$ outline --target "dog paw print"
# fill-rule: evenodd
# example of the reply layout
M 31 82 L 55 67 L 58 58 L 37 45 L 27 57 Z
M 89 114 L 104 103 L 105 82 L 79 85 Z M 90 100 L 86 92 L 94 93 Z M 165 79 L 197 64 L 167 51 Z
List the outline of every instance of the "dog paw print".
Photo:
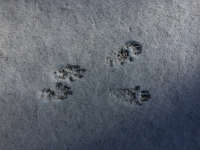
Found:
M 65 67 L 60 68 L 58 71 L 54 71 L 54 73 L 53 74 L 55 79 L 62 80 L 66 80 L 70 82 L 73 82 L 83 77 L 83 75 L 86 70 L 87 69 L 80 68 L 80 66 L 76 65 L 69 65 L 71 64 L 68 65 Z
M 135 86 L 134 88 L 126 89 L 114 89 L 110 90 L 111 94 L 115 95 L 118 99 L 119 100 L 130 103 L 131 104 L 133 104 L 137 106 L 141 106 L 144 101 L 148 101 L 151 97 L 151 96 L 147 90 L 142 90 L 141 92 L 140 87 L 141 86 Z
M 110 67 L 112 67 L 117 63 L 121 64 L 119 65 L 124 65 L 125 63 L 129 63 L 134 61 L 135 57 L 140 54 L 141 54 L 142 51 L 142 47 L 141 43 L 140 43 L 136 41 L 129 41 L 125 43 L 125 44 L 120 50 L 112 52 L 112 54 L 110 54 L 107 58 L 107 63 L 108 63 Z

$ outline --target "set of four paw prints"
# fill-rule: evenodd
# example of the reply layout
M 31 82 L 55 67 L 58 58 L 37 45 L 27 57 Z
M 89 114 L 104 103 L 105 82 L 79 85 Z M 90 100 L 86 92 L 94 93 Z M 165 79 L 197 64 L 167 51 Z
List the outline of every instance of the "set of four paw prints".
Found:
M 53 76 L 56 81 L 53 86 L 52 88 L 44 88 L 42 91 L 42 98 L 46 99 L 47 100 L 64 100 L 68 98 L 68 96 L 73 95 L 73 91 L 71 89 L 69 85 L 69 83 L 71 84 L 84 77 L 84 73 L 86 72 L 86 69 L 79 67 L 81 66 L 68 64 L 68 65 L 57 70 L 52 73 Z M 125 43 L 125 44 L 120 50 L 112 52 L 107 58 L 107 62 L 110 67 L 112 67 L 117 64 L 124 65 L 127 63 L 132 63 L 136 56 L 142 53 L 142 46 L 139 42 L 135 41 L 130 41 Z M 114 95 L 117 99 L 137 106 L 141 106 L 143 102 L 148 101 L 151 97 L 148 90 L 140 90 L 140 86 L 138 85 L 128 89 L 110 89 L 111 96 L 112 95 Z

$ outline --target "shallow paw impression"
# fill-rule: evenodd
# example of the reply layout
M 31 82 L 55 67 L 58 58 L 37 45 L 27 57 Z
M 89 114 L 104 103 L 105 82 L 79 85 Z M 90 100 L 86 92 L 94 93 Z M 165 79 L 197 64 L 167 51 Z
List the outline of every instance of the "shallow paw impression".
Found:
M 142 46 L 141 43 L 140 43 L 136 41 L 129 41 L 125 43 L 125 44 L 120 50 L 116 51 L 115 51 L 107 57 L 107 63 L 108 63 L 110 67 L 112 67 L 117 63 L 122 64 L 120 65 L 124 65 L 126 63 L 133 62 L 135 57 L 136 56 L 140 54 L 141 54 L 142 50 Z
M 125 48 L 128 50 L 130 50 L 128 51 L 135 55 L 139 55 L 142 51 L 142 46 L 139 42 L 135 41 L 129 41 L 125 43 Z
M 49 100 L 57 99 L 58 100 L 62 100 L 67 99 L 68 96 L 73 94 L 73 93 L 70 87 L 59 82 L 60 83 L 55 83 L 54 87 L 52 88 L 54 89 L 43 89 L 42 92 L 42 97 Z
M 111 89 L 110 92 L 113 96 L 114 95 L 118 100 L 122 100 L 121 101 L 136 105 L 137 106 L 141 106 L 143 102 L 148 101 L 151 97 L 151 96 L 147 90 L 142 90 L 141 92 L 140 87 L 139 85 L 132 88 L 128 89 Z
M 44 99 L 49 99 L 50 100 L 54 98 L 55 98 L 55 92 L 53 90 L 49 89 L 43 89 L 42 92 L 42 97 L 46 98 Z
M 69 64 L 65 67 L 63 67 L 58 70 L 59 71 L 54 71 L 54 73 L 53 74 L 55 79 L 62 80 L 66 80 L 70 82 L 73 82 L 83 77 L 83 75 L 86 70 L 87 69 L 80 68 L 80 66 L 76 65 L 71 65 Z
M 67 97 L 73 94 L 73 92 L 69 86 L 68 83 L 69 85 L 68 80 L 71 83 L 83 77 L 83 75 L 86 70 L 77 65 L 71 65 L 69 64 L 65 67 L 63 67 L 58 70 L 59 71 L 54 71 L 53 74 L 54 79 L 56 79 L 56 81 L 53 86 L 52 88 L 47 88 L 49 89 L 44 88 L 42 91 L 42 93 L 41 97 L 47 100 L 63 100 L 69 98 Z M 68 84 L 65 83 L 67 82 Z

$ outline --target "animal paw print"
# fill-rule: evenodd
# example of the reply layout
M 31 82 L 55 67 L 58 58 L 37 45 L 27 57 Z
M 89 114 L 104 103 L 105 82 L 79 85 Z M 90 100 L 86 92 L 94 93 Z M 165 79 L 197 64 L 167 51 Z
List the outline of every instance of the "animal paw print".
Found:
M 151 94 L 150 96 L 149 91 L 145 90 L 140 91 L 140 86 L 135 86 L 134 88 L 126 89 L 118 89 L 110 90 L 111 94 L 115 95 L 118 99 L 122 99 L 120 100 L 127 102 L 131 104 L 133 104 L 137 106 L 141 106 L 142 104 L 142 102 L 147 101 L 151 98 Z
M 134 55 L 139 55 L 142 51 L 142 46 L 139 42 L 135 41 L 129 41 L 125 43 L 125 48 L 128 50 L 130 50 L 128 51 Z
M 111 68 L 112 67 L 117 63 L 117 62 L 122 65 L 124 65 L 126 63 L 133 62 L 135 57 L 138 55 L 142 52 L 142 46 L 139 42 L 135 41 L 129 41 L 127 42 L 126 42 L 124 46 L 118 51 L 115 51 L 107 57 L 107 62 Z
M 42 92 L 42 97 L 44 97 L 46 99 L 51 100 L 55 98 L 55 92 L 53 90 L 49 89 L 43 89 Z
M 70 87 L 66 85 L 62 85 L 64 84 L 60 82 L 56 82 L 58 83 L 55 83 L 55 87 L 57 90 L 57 94 L 56 92 L 57 99 L 58 99 L 62 100 L 67 99 L 68 96 L 73 94 L 73 93 Z
M 60 69 L 58 71 L 54 71 L 54 73 L 53 74 L 55 79 L 62 80 L 66 80 L 70 82 L 73 82 L 83 77 L 83 75 L 86 70 L 87 69 L 80 68 L 80 66 L 76 65 L 69 65 L 71 64 L 67 65 L 67 66 Z
M 46 99 L 51 100 L 55 99 L 62 100 L 67 99 L 68 96 L 73 94 L 73 93 L 70 87 L 66 85 L 64 85 L 60 82 L 56 82 L 53 88 L 54 89 L 43 89 L 42 92 L 42 97 Z
M 53 76 L 54 74 L 54 79 L 58 79 L 57 80 L 54 84 L 53 88 L 52 89 L 48 88 L 49 89 L 43 89 L 42 91 L 42 95 L 41 97 L 49 100 L 53 100 L 54 99 L 59 100 L 63 100 L 68 98 L 68 96 L 73 94 L 72 90 L 71 89 L 66 83 L 66 81 L 70 81 L 70 83 L 71 83 L 83 77 L 83 73 L 87 70 L 85 69 L 80 68 L 80 66 L 76 65 L 70 65 L 70 64 L 65 67 L 58 70 L 59 71 L 54 71 Z

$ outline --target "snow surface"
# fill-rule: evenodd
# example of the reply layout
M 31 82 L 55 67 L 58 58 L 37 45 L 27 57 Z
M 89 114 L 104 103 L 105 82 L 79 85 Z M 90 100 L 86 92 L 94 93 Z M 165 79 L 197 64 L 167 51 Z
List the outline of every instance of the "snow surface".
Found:
M 195 150 L 200 149 L 200 25 L 200 0 L 194 0 L 92 0 L 0 0 L 0 150 L 7 150 L 142 150 Z M 140 43 L 142 48 L 141 53 L 133 54 L 138 50 L 136 45 L 127 45 L 131 40 Z M 142 102 L 142 91 L 148 93 Z M 137 91 L 134 86 L 141 86 Z M 125 50 L 123 54 L 119 54 L 121 50 Z

